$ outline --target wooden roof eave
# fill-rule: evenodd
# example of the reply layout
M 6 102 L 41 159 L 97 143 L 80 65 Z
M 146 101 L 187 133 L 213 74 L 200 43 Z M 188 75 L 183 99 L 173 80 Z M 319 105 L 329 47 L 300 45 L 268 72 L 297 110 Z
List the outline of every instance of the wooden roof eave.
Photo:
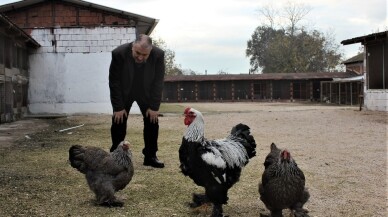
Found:
M 39 48 L 41 45 L 28 34 L 23 30 L 13 23 L 4 15 L 0 13 L 0 20 L 7 26 L 5 27 L 12 31 L 21 38 L 21 40 L 25 42 L 27 45 L 28 46 L 34 48 Z
M 363 45 L 369 42 L 382 40 L 386 40 L 388 37 L 388 31 L 384 31 L 386 32 L 381 32 L 368 35 L 357 37 L 341 41 L 341 44 L 346 45 L 358 43 L 362 43 L 362 45 Z

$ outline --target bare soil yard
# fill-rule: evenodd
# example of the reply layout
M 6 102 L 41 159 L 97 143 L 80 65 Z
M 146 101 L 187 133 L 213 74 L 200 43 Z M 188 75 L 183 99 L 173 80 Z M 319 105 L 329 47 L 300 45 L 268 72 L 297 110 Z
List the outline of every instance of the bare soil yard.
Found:
M 193 211 L 186 205 L 191 199 L 191 193 L 203 191 L 188 178 L 183 176 L 179 171 L 178 149 L 185 129 L 181 115 L 185 107 L 193 107 L 203 112 L 206 121 L 205 136 L 210 139 L 224 138 L 234 125 L 241 122 L 249 125 L 257 143 L 257 154 L 244 169 L 240 180 L 229 192 L 229 203 L 224 206 L 224 214 L 233 217 L 252 217 L 270 213 L 259 199 L 258 187 L 264 167 L 263 163 L 272 142 L 276 143 L 279 148 L 287 148 L 305 174 L 307 186 L 312 196 L 306 205 L 311 216 L 322 217 L 387 216 L 388 201 L 387 174 L 387 112 L 358 111 L 358 107 L 331 106 L 312 104 L 286 103 L 181 103 L 179 104 L 163 104 L 161 108 L 159 146 L 158 157 L 166 163 L 165 169 L 153 169 L 142 165 L 143 158 L 141 151 L 143 147 L 142 134 L 142 119 L 140 115 L 130 115 L 127 139 L 132 143 L 132 151 L 135 161 L 135 175 L 130 184 L 116 195 L 126 202 L 122 208 L 107 208 L 94 206 L 94 194 L 89 190 L 83 175 L 71 167 L 67 161 L 69 147 L 74 144 L 98 146 L 108 150 L 110 146 L 110 115 L 81 115 L 50 119 L 29 119 L 0 125 L 0 216 L 132 216 L 163 217 L 174 216 L 181 217 L 208 216 L 211 210 Z M 63 132 L 57 130 L 80 125 L 85 126 Z

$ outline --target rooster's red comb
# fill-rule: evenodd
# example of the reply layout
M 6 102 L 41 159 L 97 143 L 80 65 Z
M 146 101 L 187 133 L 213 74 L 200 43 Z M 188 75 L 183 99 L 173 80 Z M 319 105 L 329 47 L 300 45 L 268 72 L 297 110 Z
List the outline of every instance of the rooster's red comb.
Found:
M 188 113 L 191 108 L 189 107 L 187 107 L 184 112 L 184 114 L 188 114 Z

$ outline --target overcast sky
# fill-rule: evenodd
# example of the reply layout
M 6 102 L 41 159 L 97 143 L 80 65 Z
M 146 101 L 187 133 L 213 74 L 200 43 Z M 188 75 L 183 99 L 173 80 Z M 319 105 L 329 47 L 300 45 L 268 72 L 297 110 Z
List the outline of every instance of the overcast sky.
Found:
M 184 69 L 190 69 L 203 75 L 206 69 L 208 74 L 216 74 L 221 70 L 231 74 L 249 73 L 249 59 L 245 55 L 247 43 L 255 29 L 262 21 L 259 16 L 258 9 L 273 2 L 275 8 L 282 8 L 288 1 L 302 3 L 311 9 L 303 23 L 311 29 L 316 29 L 324 33 L 333 31 L 335 38 L 335 42 L 339 44 L 343 40 L 361 36 L 377 32 L 386 31 L 388 27 L 387 10 L 388 12 L 387 0 L 292 0 L 197 0 L 191 1 L 177 0 L 87 0 L 90 2 L 153 18 L 159 19 L 159 22 L 151 36 L 162 38 L 170 49 L 175 51 L 176 61 Z M 345 54 L 345 58 L 349 58 L 357 54 L 361 44 L 341 46 L 341 51 Z M 1 5 L 17 1 L 0 0 Z

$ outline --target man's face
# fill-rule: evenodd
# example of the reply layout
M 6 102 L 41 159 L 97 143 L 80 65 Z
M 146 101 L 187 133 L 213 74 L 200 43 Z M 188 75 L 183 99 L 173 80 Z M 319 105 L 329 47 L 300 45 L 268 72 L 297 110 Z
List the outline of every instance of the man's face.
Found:
M 151 49 L 144 48 L 137 44 L 134 44 L 132 48 L 132 54 L 134 59 L 136 63 L 145 63 L 149 56 L 151 51 Z

